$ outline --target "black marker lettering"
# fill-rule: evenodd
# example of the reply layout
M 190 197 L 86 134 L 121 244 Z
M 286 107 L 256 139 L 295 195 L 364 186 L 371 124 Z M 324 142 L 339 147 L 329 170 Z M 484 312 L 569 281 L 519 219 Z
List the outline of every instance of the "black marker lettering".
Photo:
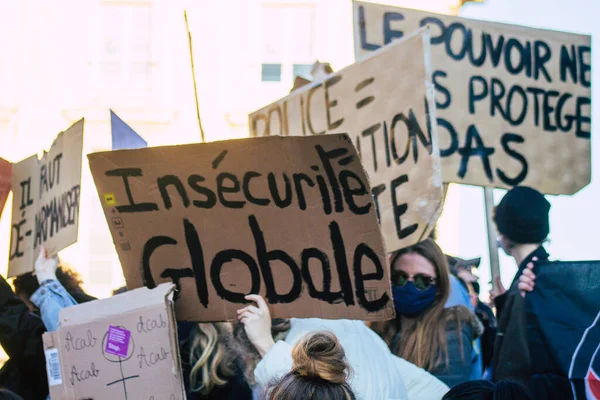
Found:
M 370 301 L 366 298 L 365 282 L 370 281 L 381 281 L 384 277 L 384 270 L 381 261 L 375 252 L 366 243 L 360 243 L 355 250 L 353 266 L 355 281 L 355 291 L 358 304 L 363 308 L 369 312 L 376 312 L 383 309 L 390 301 L 389 295 L 385 293 L 378 299 Z M 375 268 L 375 272 L 371 273 L 363 273 L 362 268 L 362 262 L 365 257 L 371 260 Z
M 523 137 L 519 135 L 512 133 L 506 133 L 502 136 L 501 143 L 504 150 L 507 154 L 521 163 L 522 167 L 521 171 L 518 175 L 513 178 L 508 177 L 503 171 L 498 168 L 496 170 L 498 176 L 503 183 L 510 186 L 516 186 L 520 184 L 526 177 L 528 173 L 528 165 L 527 161 L 523 155 L 510 147 L 509 145 L 511 142 L 518 143 L 524 143 L 525 141 Z
M 217 199 L 215 193 L 210 189 L 199 185 L 200 182 L 204 182 L 205 178 L 199 175 L 193 174 L 188 177 L 188 183 L 192 190 L 206 197 L 204 200 L 193 200 L 192 203 L 195 207 L 202 208 L 211 209 L 216 205 Z
M 181 198 L 183 206 L 187 208 L 190 203 L 190 201 L 182 182 L 177 176 L 173 175 L 167 175 L 157 179 L 157 185 L 161 195 L 165 208 L 168 210 L 172 208 L 172 203 L 171 198 L 168 191 L 168 186 L 174 186 L 178 193 Z
M 249 224 L 254 238 L 259 266 L 261 270 L 266 289 L 266 295 L 265 297 L 270 304 L 291 303 L 300 296 L 302 288 L 302 278 L 300 270 L 296 262 L 287 253 L 282 250 L 275 250 L 267 251 L 264 235 L 255 216 L 251 215 L 249 218 Z M 275 261 L 279 261 L 280 265 L 283 264 L 287 266 L 293 278 L 291 288 L 288 293 L 283 294 L 277 293 L 271 263 Z
M 134 201 L 129 182 L 129 177 L 139 177 L 143 176 L 142 169 L 138 168 L 123 168 L 106 171 L 105 174 L 107 176 L 122 177 L 127 196 L 129 201 L 129 205 L 120 206 L 116 206 L 117 211 L 123 213 L 157 211 L 159 209 L 157 203 L 135 203 Z
M 402 228 L 402 224 L 400 219 L 403 214 L 405 214 L 408 209 L 408 203 L 398 204 L 398 200 L 396 192 L 397 188 L 403 184 L 408 182 L 408 175 L 402 175 L 392 181 L 390 189 L 391 191 L 393 211 L 397 237 L 400 239 L 404 239 L 414 233 L 418 229 L 418 224 L 414 224 L 410 225 L 405 228 Z

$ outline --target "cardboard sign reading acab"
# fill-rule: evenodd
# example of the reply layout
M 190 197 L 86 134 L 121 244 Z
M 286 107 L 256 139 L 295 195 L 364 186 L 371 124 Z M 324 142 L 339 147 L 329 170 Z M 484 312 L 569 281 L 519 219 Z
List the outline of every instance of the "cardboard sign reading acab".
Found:
M 13 165 L 12 174 L 13 202 L 8 277 L 16 276 L 33 271 L 35 260 L 42 244 L 51 255 L 69 246 L 77 241 L 78 231 L 80 191 L 82 160 L 84 119 L 81 119 L 64 132 L 59 133 L 49 152 L 45 153 L 40 161 L 35 155 Z
M 163 284 L 152 290 L 143 288 L 105 299 L 79 305 L 60 310 L 60 329 L 43 335 L 51 400 L 74 399 L 114 400 L 119 399 L 154 399 L 177 400 L 185 399 L 179 354 L 177 331 L 173 307 L 173 284 Z
M 314 317 L 371 320 L 388 319 L 394 316 L 385 252 L 368 181 L 355 149 L 347 135 L 326 135 L 313 137 L 275 137 L 246 139 L 200 144 L 89 154 L 90 166 L 129 287 L 154 286 L 159 282 L 172 281 L 182 288 L 176 302 L 178 319 L 202 321 L 232 320 L 246 301 L 243 296 L 251 293 L 264 295 L 273 317 Z
M 431 55 L 436 95 L 438 129 L 444 181 L 490 187 L 509 188 L 518 185 L 530 186 L 549 194 L 573 194 L 588 184 L 591 177 L 591 36 L 579 35 L 468 19 L 364 2 L 354 1 L 354 34 L 356 59 L 360 60 L 385 45 L 425 25 L 431 27 Z
M 331 75 L 323 82 L 314 82 L 294 92 L 290 95 L 249 115 L 252 136 L 286 135 L 301 136 L 348 131 L 359 151 L 363 165 L 369 175 L 387 250 L 392 251 L 415 244 L 429 235 L 441 212 L 442 198 L 442 185 L 434 110 L 433 89 L 429 59 L 429 31 L 422 30 L 371 57 Z
M 0 158 L 0 218 L 3 212 L 4 206 L 11 190 L 12 185 L 11 181 L 12 169 L 12 164 L 4 159 Z

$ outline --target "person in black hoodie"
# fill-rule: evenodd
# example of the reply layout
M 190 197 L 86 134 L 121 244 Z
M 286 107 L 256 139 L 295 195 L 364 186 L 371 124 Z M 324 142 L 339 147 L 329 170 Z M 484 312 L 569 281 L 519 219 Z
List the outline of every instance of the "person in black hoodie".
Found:
M 43 348 L 42 335 L 46 330 L 42 320 L 36 315 L 32 313 L 24 302 L 14 294 L 11 288 L 4 278 L 0 276 L 0 342 L 9 359 L 0 370 L 0 386 L 11 391 L 20 396 L 25 400 L 45 400 L 49 393 L 45 364 L 45 357 Z

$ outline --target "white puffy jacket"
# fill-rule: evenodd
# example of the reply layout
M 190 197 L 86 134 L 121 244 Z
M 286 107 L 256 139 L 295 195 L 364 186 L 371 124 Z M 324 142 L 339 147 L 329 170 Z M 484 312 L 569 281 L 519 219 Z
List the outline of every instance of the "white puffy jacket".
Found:
M 254 371 L 257 384 L 264 387 L 272 381 L 280 378 L 290 371 L 293 363 L 291 353 L 292 346 L 307 333 L 319 331 L 329 331 L 334 333 L 345 350 L 346 357 L 354 372 L 349 382 L 358 400 L 432 400 L 441 399 L 449 389 L 446 385 L 424 370 L 392 354 L 383 340 L 362 321 L 340 320 L 314 319 L 291 319 L 291 328 L 285 340 L 277 342 L 265 355 Z

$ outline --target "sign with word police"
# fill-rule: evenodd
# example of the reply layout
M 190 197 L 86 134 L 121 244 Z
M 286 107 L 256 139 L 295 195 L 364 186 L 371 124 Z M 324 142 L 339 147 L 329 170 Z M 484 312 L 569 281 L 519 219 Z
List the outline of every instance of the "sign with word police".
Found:
M 426 24 L 432 29 L 431 52 L 436 98 L 438 131 L 444 181 L 490 187 L 509 188 L 518 185 L 528 185 L 548 194 L 572 194 L 589 184 L 591 177 L 591 36 L 535 29 L 467 19 L 357 1 L 354 5 L 354 27 L 355 53 L 357 60 Z
M 235 319 L 248 294 L 262 294 L 269 304 L 273 317 L 311 317 L 374 320 L 391 319 L 394 314 L 386 256 L 368 181 L 353 144 L 347 135 L 324 135 L 312 137 L 280 137 L 254 138 L 199 144 L 97 153 L 88 156 L 92 173 L 111 231 L 129 288 L 145 286 L 152 288 L 159 283 L 173 281 L 179 288 L 176 305 L 178 319 L 196 321 L 218 321 Z
M 369 58 L 331 75 L 323 82 L 313 82 L 286 97 L 251 114 L 249 120 L 252 136 L 287 135 L 314 135 L 347 131 L 358 148 L 363 165 L 369 177 L 387 250 L 392 251 L 415 244 L 428 236 L 441 212 L 442 196 L 442 183 L 434 111 L 434 99 L 429 58 L 429 32 L 424 29 Z
M 34 270 L 34 264 L 42 244 L 50 254 L 54 254 L 77 241 L 78 231 L 80 191 L 82 161 L 84 120 L 81 119 L 64 132 L 59 133 L 49 152 L 45 152 L 40 161 L 36 154 L 12 166 L 12 182 L 13 198 L 8 277 L 17 276 Z

